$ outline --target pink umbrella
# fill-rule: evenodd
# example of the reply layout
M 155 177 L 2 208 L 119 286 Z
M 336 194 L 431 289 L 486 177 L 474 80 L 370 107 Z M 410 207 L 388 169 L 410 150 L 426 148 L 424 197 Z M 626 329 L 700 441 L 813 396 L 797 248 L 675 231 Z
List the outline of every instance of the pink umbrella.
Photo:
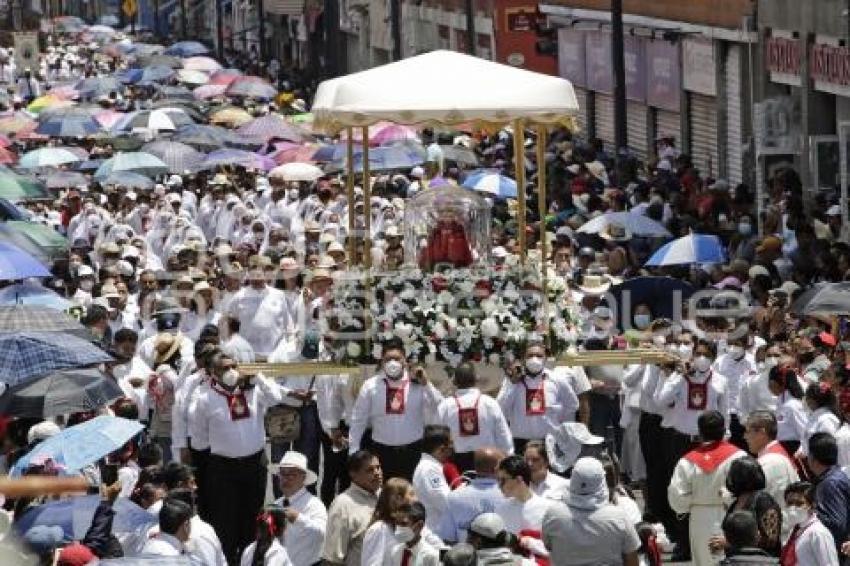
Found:
M 385 145 L 397 142 L 412 140 L 418 140 L 418 136 L 415 130 L 407 126 L 396 124 L 386 124 L 380 123 L 375 126 L 374 134 L 370 129 L 370 145 Z
M 125 113 L 120 112 L 108 109 L 98 112 L 92 117 L 106 129 L 110 129 L 120 120 L 125 116 Z
M 11 144 L 11 140 L 6 136 L 2 134 L 0 134 L 0 147 L 9 147 Z
M 234 69 L 223 69 L 223 70 L 215 72 L 210 76 L 210 84 L 219 84 L 228 85 L 234 81 L 242 75 L 242 73 Z
M 209 57 L 201 56 L 197 56 L 195 57 L 190 57 L 183 60 L 183 68 L 185 69 L 201 71 L 209 73 L 214 73 L 221 70 L 222 67 L 216 60 Z
M 66 100 L 70 100 L 78 97 L 79 94 L 78 91 L 73 88 L 73 85 L 64 85 L 62 86 L 58 86 L 51 89 L 51 94 Z
M 11 149 L 4 147 L 0 147 L 0 164 L 6 165 L 9 164 L 13 164 L 17 162 L 18 156 Z
M 212 98 L 223 95 L 224 91 L 226 90 L 228 85 L 224 84 L 208 84 L 196 88 L 193 90 L 193 94 L 196 99 L 201 100 Z
M 292 162 L 313 163 L 313 154 L 315 154 L 318 146 L 311 144 L 309 145 L 301 145 L 279 150 L 269 155 L 277 164 L 292 163 Z

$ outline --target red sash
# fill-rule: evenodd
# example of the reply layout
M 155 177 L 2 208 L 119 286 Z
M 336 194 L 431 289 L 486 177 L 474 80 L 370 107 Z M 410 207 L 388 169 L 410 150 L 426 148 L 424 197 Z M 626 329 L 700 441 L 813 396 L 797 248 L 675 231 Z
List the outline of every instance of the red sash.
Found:
M 480 398 L 479 394 L 472 407 L 462 408 L 460 402 L 456 394 L 454 397 L 458 410 L 458 418 L 459 436 L 464 437 L 475 436 L 479 435 L 478 405 Z
M 546 406 L 544 382 L 542 379 L 539 388 L 532 389 L 528 386 L 524 377 L 522 383 L 525 389 L 525 407 L 527 416 L 540 416 L 545 414 L 546 410 Z
M 386 388 L 385 409 L 386 414 L 393 414 L 400 415 L 405 413 L 406 397 L 405 391 L 408 381 L 409 380 L 404 380 L 400 381 L 400 387 L 391 387 L 389 379 L 384 379 Z
M 230 414 L 231 420 L 239 420 L 248 418 L 250 415 L 250 409 L 244 392 L 237 388 L 232 392 L 228 391 L 214 380 L 211 385 L 212 390 L 226 398 Z
M 690 380 L 686 374 L 684 378 L 687 384 L 687 408 L 690 410 L 695 410 L 702 411 L 706 409 L 708 401 L 708 386 L 711 380 L 713 374 L 709 371 L 709 375 L 704 383 L 695 383 Z
M 730 457 L 739 451 L 737 447 L 730 443 L 725 441 L 720 441 L 700 446 L 687 453 L 684 458 L 698 467 L 705 473 L 711 473 Z
M 810 518 L 804 526 L 796 525 L 793 529 L 791 534 L 788 540 L 781 550 L 780 561 L 781 566 L 797 566 L 796 542 L 809 527 L 815 522 Z
M 764 452 L 766 454 L 776 454 L 784 457 L 790 463 L 794 466 L 794 462 L 790 456 L 781 444 L 777 441 L 772 441 L 766 448 Z

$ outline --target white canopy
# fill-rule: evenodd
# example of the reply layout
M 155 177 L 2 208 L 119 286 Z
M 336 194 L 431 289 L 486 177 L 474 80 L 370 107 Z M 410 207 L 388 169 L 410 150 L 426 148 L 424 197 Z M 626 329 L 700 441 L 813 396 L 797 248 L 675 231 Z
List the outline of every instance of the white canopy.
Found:
M 579 110 L 572 84 L 564 79 L 512 67 L 456 52 L 442 50 L 428 53 L 324 82 L 319 85 L 313 106 L 314 126 L 335 133 L 346 127 L 371 125 L 382 120 L 403 124 L 435 123 L 452 124 L 475 122 L 501 126 L 516 119 L 523 119 L 530 123 L 565 124 Z

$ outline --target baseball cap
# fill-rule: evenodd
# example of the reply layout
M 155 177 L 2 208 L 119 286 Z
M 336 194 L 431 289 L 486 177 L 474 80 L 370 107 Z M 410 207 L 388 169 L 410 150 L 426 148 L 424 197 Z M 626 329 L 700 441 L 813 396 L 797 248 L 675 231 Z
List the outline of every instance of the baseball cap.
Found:
M 498 514 L 492 513 L 482 513 L 475 517 L 469 527 L 468 531 L 483 537 L 487 539 L 494 540 L 498 539 L 506 529 L 504 521 Z

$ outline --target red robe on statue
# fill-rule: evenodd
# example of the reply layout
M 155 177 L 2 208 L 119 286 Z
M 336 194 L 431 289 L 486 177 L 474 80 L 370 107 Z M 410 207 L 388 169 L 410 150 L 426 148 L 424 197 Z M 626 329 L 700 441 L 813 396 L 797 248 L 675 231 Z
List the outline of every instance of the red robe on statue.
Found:
M 436 264 L 443 263 L 450 264 L 455 267 L 466 267 L 472 264 L 473 258 L 469 242 L 462 224 L 454 220 L 440 220 L 429 236 L 426 247 L 420 252 L 419 264 L 422 269 L 427 271 L 432 269 Z

